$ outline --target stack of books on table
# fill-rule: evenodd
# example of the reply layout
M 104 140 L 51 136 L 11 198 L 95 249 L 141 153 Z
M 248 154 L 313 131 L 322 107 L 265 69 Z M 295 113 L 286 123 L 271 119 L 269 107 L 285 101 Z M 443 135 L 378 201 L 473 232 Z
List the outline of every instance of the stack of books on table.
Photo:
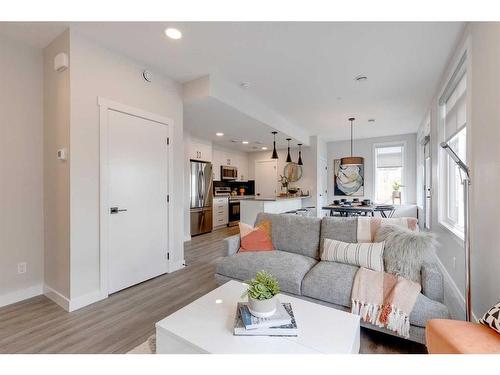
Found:
M 295 320 L 291 304 L 289 303 L 278 303 L 277 310 L 273 316 L 266 318 L 258 318 L 252 315 L 247 307 L 248 303 L 243 303 L 239 302 L 237 308 L 234 329 L 234 335 L 241 336 L 298 336 L 298 329 Z

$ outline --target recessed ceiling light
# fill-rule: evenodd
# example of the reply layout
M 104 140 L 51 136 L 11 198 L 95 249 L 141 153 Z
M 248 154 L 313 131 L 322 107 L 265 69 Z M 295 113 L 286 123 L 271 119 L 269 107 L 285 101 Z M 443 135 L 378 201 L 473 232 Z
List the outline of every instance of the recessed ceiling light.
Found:
M 369 121 L 367 122 L 374 123 L 375 121 L 375 119 L 371 118 L 367 120 Z
M 354 81 L 363 82 L 365 81 L 369 78 L 366 75 L 362 74 L 359 75 L 354 78 L 356 80 Z
M 250 142 L 246 141 L 242 141 L 242 144 L 247 144 Z
M 260 148 L 263 150 L 267 150 L 268 148 L 264 146 L 265 147 Z
M 218 132 L 217 131 L 216 136 L 220 137 L 224 136 L 224 133 L 220 132 Z
M 166 30 L 165 28 L 165 33 L 169 38 L 177 40 L 182 38 L 182 33 L 178 29 L 172 28 L 167 28 Z

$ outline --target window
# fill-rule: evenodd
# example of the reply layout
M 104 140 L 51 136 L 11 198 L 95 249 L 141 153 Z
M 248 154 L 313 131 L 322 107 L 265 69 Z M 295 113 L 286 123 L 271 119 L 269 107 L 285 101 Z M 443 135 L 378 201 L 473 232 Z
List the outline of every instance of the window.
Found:
M 391 204 L 396 203 L 401 204 L 404 197 L 403 191 L 404 187 L 403 181 L 404 177 L 404 144 L 392 144 L 386 145 L 375 146 L 375 202 L 378 204 Z
M 466 125 L 466 112 L 467 77 L 463 62 L 450 81 L 449 88 L 445 93 L 440 101 L 440 111 L 442 119 L 441 139 L 449 144 L 450 148 L 466 163 L 467 134 Z M 464 214 L 463 189 L 461 172 L 449 155 L 442 150 L 443 159 L 441 164 L 440 179 L 444 182 L 441 187 L 440 216 L 441 223 L 450 228 L 461 237 L 463 236 L 464 226 Z

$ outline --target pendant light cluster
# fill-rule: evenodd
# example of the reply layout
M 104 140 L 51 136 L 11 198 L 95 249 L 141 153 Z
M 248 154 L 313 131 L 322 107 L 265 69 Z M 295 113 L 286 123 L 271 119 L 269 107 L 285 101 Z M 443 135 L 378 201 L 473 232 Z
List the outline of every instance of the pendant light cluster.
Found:
M 272 132 L 273 136 L 273 151 L 271 159 L 278 159 L 278 156 L 276 148 L 276 134 L 279 132 L 274 131 Z M 287 151 L 287 155 L 286 162 L 291 164 L 292 160 L 292 159 L 290 151 L 290 144 L 291 138 L 286 138 L 286 139 L 288 143 Z M 298 144 L 299 148 L 298 160 L 297 164 L 299 165 L 303 165 L 303 163 L 301 153 L 301 149 L 302 143 Z
M 344 165 L 359 165 L 364 164 L 364 159 L 361 157 L 353 156 L 353 123 L 355 119 L 356 118 L 349 118 L 348 121 L 350 121 L 350 128 L 351 133 L 350 142 L 350 151 L 351 149 L 350 157 L 347 157 L 341 158 L 341 164 Z

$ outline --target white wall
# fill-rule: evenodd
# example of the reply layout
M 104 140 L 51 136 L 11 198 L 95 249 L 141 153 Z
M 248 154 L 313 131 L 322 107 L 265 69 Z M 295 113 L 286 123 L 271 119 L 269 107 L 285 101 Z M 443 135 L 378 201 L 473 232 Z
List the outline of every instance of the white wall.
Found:
M 431 230 L 437 234 L 439 242 L 438 257 L 443 267 L 448 284 L 445 293 L 445 298 L 454 318 L 464 318 L 465 259 L 462 240 L 439 223 L 438 211 L 439 207 L 439 156 L 442 152 L 439 147 L 438 99 L 442 89 L 455 69 L 456 64 L 464 52 L 468 49 L 467 71 L 468 99 L 467 129 L 468 143 L 468 163 L 471 169 L 472 181 L 471 212 L 471 258 L 472 272 L 471 277 L 473 314 L 477 317 L 481 317 L 487 309 L 497 302 L 500 295 L 500 285 L 498 281 L 498 271 L 500 267 L 500 231 L 500 218 L 493 206 L 500 181 L 499 167 L 500 163 L 500 126 L 500 109 L 498 105 L 500 98 L 500 23 L 471 23 L 467 28 L 439 83 L 436 93 L 430 105 L 431 121 L 431 143 L 433 197 L 432 206 L 432 225 Z
M 214 180 L 220 180 L 220 169 L 221 165 L 227 165 L 229 159 L 230 161 L 230 165 L 238 168 L 238 176 L 237 180 L 248 180 L 248 169 L 249 157 L 248 153 L 244 152 L 240 152 L 220 146 L 220 145 L 213 144 L 212 149 L 212 160 L 214 175 Z
M 42 50 L 24 46 L 7 38 L 0 37 L 0 136 L 0 307 L 41 293 L 43 280 L 43 179 L 42 175 L 43 161 L 43 99 Z M 17 275 L 17 266 L 18 262 L 27 262 L 27 273 Z
M 99 291 L 99 109 L 96 98 L 103 97 L 130 106 L 167 117 L 175 121 L 171 133 L 171 144 L 173 148 L 174 180 L 179 182 L 174 185 L 174 190 L 171 195 L 171 206 L 174 212 L 174 217 L 182 219 L 184 211 L 184 167 L 182 88 L 170 79 L 153 70 L 153 82 L 149 83 L 143 79 L 142 72 L 147 66 L 104 48 L 71 30 L 71 177 L 71 298 L 77 298 Z M 173 224 L 174 248 L 170 252 L 172 262 L 181 265 L 183 261 L 184 220 L 175 220 Z
M 500 283 L 498 277 L 500 266 L 500 217 L 492 205 L 496 207 L 500 180 L 500 108 L 498 104 L 500 100 L 500 27 L 499 22 L 489 23 L 472 23 L 472 92 L 470 137 L 471 165 L 473 184 L 472 210 L 471 214 L 472 226 L 472 298 L 474 310 L 477 316 L 482 316 L 494 303 L 498 302 L 500 295 Z
M 60 52 L 70 53 L 70 47 L 69 30 L 66 30 L 44 49 L 44 173 L 43 177 L 44 183 L 44 261 L 45 267 L 44 282 L 49 296 L 60 297 L 64 300 L 70 300 L 70 238 L 69 165 L 71 158 L 69 127 L 70 117 L 70 68 L 62 72 L 55 72 L 53 68 L 54 57 Z M 59 148 L 66 148 L 69 152 L 69 160 L 62 162 L 55 157 Z
M 405 187 L 402 191 L 403 197 L 403 203 L 414 204 L 416 201 L 416 134 L 406 134 L 402 135 L 381 137 L 362 139 L 355 139 L 353 148 L 355 156 L 359 156 L 364 158 L 364 176 L 365 180 L 364 191 L 364 196 L 360 198 L 374 199 L 374 144 L 396 142 L 406 142 L 405 153 L 405 170 L 404 183 Z M 330 202 L 335 198 L 333 194 L 334 169 L 333 165 L 334 159 L 338 159 L 350 155 L 350 141 L 340 141 L 336 142 L 327 142 L 328 166 L 328 201 Z

